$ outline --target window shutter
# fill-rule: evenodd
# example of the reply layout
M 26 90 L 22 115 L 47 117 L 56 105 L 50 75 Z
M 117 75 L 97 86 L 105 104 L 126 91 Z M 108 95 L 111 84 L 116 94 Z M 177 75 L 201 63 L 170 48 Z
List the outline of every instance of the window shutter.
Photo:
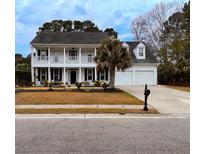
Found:
M 99 82 L 99 71 L 97 71 L 97 79 Z
M 48 50 L 46 50 L 46 56 L 48 56 Z
M 95 69 L 93 67 L 93 81 L 95 81 Z
M 62 69 L 60 67 L 60 81 L 62 81 Z
M 108 81 L 108 69 L 106 69 L 105 72 L 105 77 L 106 75 L 105 80 Z
M 46 80 L 48 80 L 48 69 L 46 69 L 46 75 L 47 73 Z
M 40 56 L 40 50 L 38 50 L 38 56 Z
M 38 81 L 40 81 L 40 68 L 38 68 Z
M 85 81 L 87 81 L 87 68 L 85 68 Z
M 51 82 L 53 79 L 53 68 L 51 68 L 51 73 L 50 71 L 51 75 Z

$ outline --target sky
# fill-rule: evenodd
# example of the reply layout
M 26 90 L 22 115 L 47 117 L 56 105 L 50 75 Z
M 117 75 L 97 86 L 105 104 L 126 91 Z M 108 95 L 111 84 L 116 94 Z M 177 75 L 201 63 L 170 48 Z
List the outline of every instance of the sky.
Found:
M 15 48 L 16 52 L 26 56 L 30 53 L 30 44 L 31 40 L 35 37 L 39 27 L 40 27 L 46 22 L 59 19 L 66 20 L 79 20 L 83 21 L 86 20 L 90 20 L 94 22 L 99 28 L 103 30 L 111 27 L 118 32 L 118 38 L 122 41 L 131 41 L 134 39 L 134 35 L 131 32 L 131 23 L 134 18 L 139 15 L 144 13 L 153 7 L 157 3 L 162 0 L 106 0 L 108 1 L 102 0 L 16 0 L 16 7 L 15 32 L 16 46 Z

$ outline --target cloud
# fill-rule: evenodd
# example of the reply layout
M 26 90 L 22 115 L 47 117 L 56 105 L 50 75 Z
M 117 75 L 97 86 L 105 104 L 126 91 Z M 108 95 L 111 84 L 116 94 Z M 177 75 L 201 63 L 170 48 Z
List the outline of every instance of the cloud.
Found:
M 38 28 L 45 22 L 50 21 L 56 19 L 69 20 L 67 19 L 76 20 L 92 20 L 100 29 L 104 29 L 108 27 L 111 27 L 118 31 L 121 40 L 133 39 L 132 35 L 130 31 L 130 25 L 133 18 L 142 13 L 146 11 L 156 3 L 161 0 L 128 0 L 130 1 L 122 0 L 111 0 L 109 1 L 95 0 L 37 0 L 16 0 L 16 51 L 20 52 L 24 55 L 27 55 L 29 52 L 29 43 L 35 35 Z

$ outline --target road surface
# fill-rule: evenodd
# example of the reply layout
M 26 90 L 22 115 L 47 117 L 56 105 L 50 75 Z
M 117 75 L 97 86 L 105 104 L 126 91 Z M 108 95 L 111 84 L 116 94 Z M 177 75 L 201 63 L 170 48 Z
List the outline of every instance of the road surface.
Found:
M 138 153 L 143 154 L 188 154 L 190 150 L 190 137 L 189 116 L 165 116 L 160 115 L 156 116 L 138 116 L 130 118 L 88 118 L 40 117 L 35 118 L 25 117 L 16 117 L 16 154 L 33 154 L 50 153 L 48 154 L 60 153 L 65 154 L 70 153 L 81 154 L 79 153 L 88 154 L 109 154 L 111 153 L 134 154 Z

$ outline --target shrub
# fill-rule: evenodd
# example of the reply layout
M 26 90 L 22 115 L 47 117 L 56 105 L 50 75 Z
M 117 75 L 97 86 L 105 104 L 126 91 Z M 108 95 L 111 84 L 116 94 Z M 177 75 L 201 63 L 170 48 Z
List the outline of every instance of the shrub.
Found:
M 102 83 L 100 82 L 102 81 L 97 80 L 94 82 L 94 86 L 100 87 Z
M 49 84 L 49 90 L 52 90 L 53 83 L 51 81 Z
M 76 82 L 75 84 L 78 90 L 79 89 L 80 89 L 82 85 L 82 83 L 80 82 Z
M 86 81 L 80 83 L 82 83 L 82 85 L 87 86 L 91 85 L 90 84 L 90 82 Z
M 43 86 L 44 85 L 46 87 L 48 87 L 49 83 L 48 80 L 44 80 Z
M 105 83 L 103 83 L 102 86 L 105 91 L 109 86 L 109 84 Z
M 64 83 L 60 81 L 56 81 L 51 84 L 55 85 L 59 85 L 59 86 L 63 84 Z
M 31 85 L 34 86 L 35 84 L 35 82 L 31 82 Z

